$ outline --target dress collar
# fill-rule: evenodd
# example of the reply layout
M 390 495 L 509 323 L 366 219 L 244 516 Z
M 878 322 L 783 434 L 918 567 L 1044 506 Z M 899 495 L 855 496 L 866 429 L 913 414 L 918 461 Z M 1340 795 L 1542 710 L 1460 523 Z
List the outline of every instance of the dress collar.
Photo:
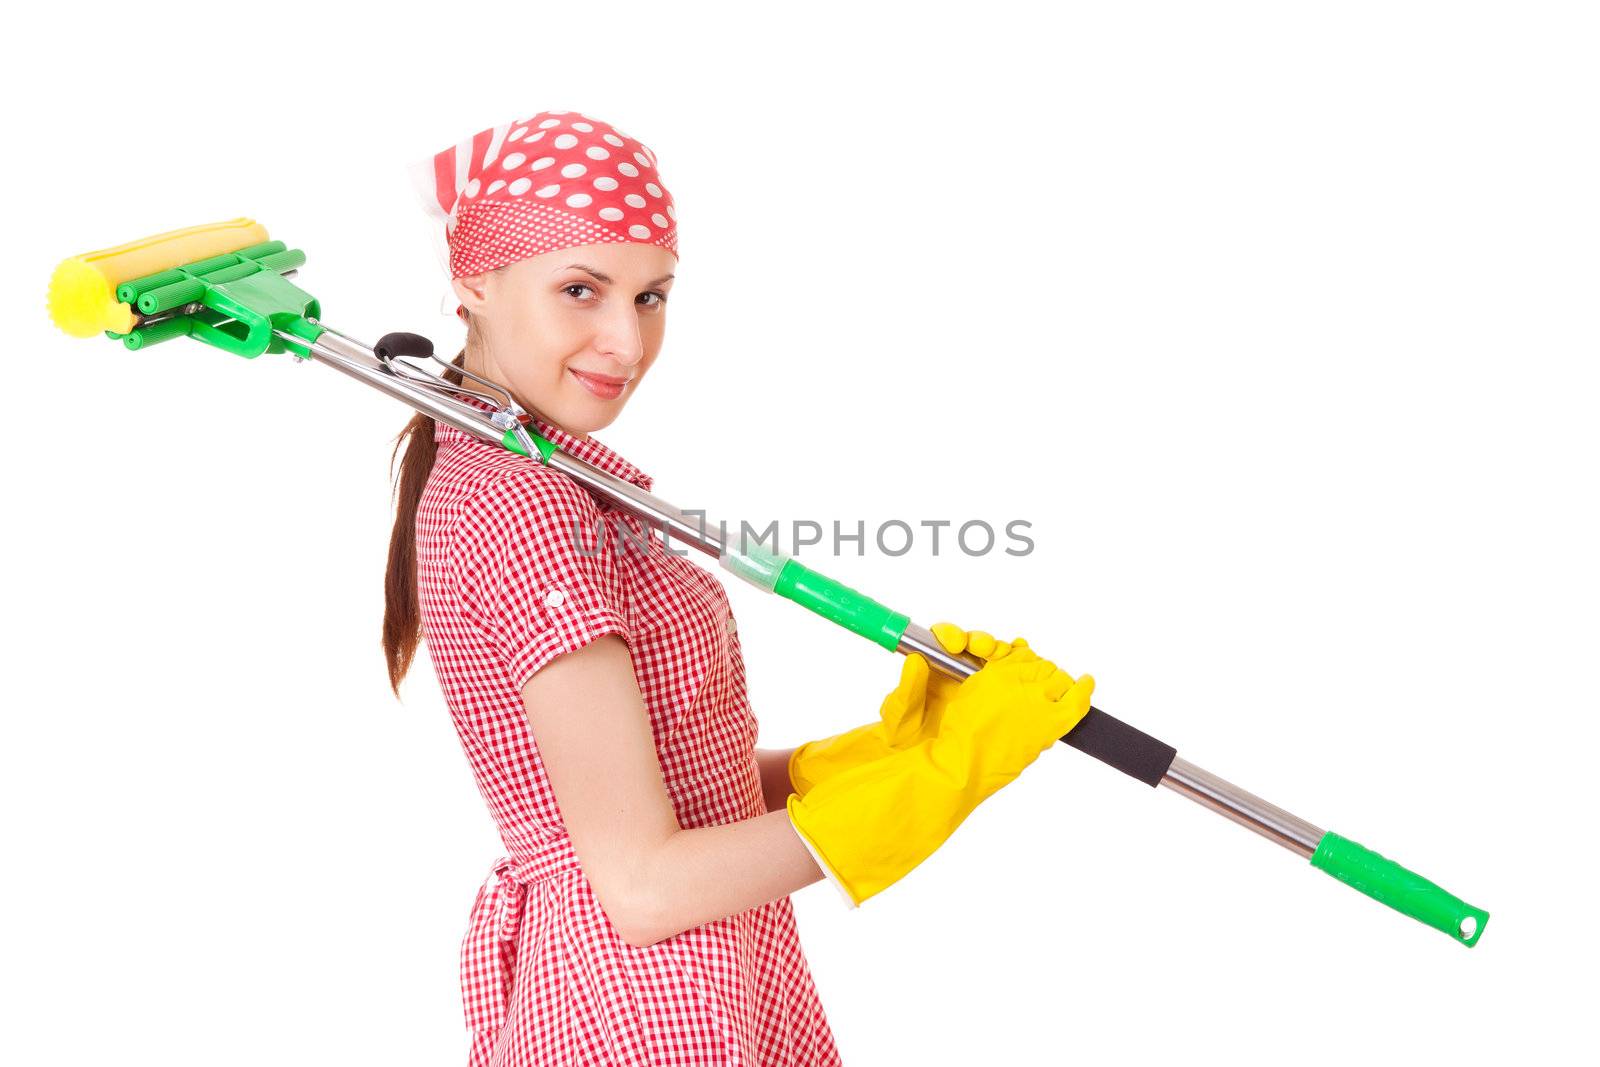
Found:
M 561 451 L 648 491 L 652 488 L 653 478 L 591 435 L 586 439 L 581 439 L 552 424 L 535 414 L 529 427 L 554 444 Z M 461 441 L 484 445 L 482 441 L 446 423 L 436 421 L 436 441 L 440 443 Z M 474 396 L 459 394 L 451 394 L 457 399 L 470 406 L 487 413 L 495 411 L 495 406 Z

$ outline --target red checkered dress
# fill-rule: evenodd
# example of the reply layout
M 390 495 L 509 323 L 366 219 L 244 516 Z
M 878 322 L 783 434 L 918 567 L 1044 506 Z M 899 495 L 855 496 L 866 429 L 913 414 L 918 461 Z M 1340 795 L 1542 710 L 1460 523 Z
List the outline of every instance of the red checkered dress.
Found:
M 471 1044 L 469 1067 L 593 1064 L 836 1064 L 840 1061 L 801 947 L 788 897 L 690 929 L 648 947 L 629 946 L 610 924 L 576 858 L 524 715 L 520 688 L 541 666 L 607 633 L 620 634 L 630 647 L 669 795 L 683 828 L 705 827 L 761 816 L 766 811 L 754 752 L 758 724 L 748 704 L 741 650 L 725 590 L 716 575 L 667 547 L 642 521 L 596 500 L 564 474 L 438 424 L 438 455 L 415 517 L 419 595 L 426 641 L 462 744 L 509 855 L 495 863 L 475 902 L 462 950 L 462 988 Z M 580 440 L 539 420 L 536 428 L 565 452 L 649 490 L 651 478 L 594 439 Z M 598 522 L 604 522 L 607 540 L 596 552 Z

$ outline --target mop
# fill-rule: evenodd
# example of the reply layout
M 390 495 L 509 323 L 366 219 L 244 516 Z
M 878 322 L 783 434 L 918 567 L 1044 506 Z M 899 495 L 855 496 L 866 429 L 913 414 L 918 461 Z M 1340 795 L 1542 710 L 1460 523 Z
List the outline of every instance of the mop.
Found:
M 64 260 L 51 278 L 48 301 L 53 322 L 72 337 L 108 336 L 134 351 L 185 336 L 249 359 L 276 352 L 330 366 L 478 439 L 555 468 L 604 501 L 717 560 L 720 566 L 764 592 L 778 595 L 892 652 L 923 655 L 931 666 L 958 680 L 977 672 L 983 662 L 968 653 L 948 654 L 929 628 L 760 542 L 730 544 L 725 524 L 710 521 L 702 511 L 688 512 L 562 451 L 532 429 L 533 419 L 502 387 L 463 370 L 463 384 L 447 382 L 428 361 L 460 371 L 435 354 L 429 339 L 410 333 L 388 333 L 372 348 L 323 324 L 318 301 L 290 281 L 306 260 L 303 252 L 269 239 L 265 228 L 241 218 L 169 232 Z M 1489 915 L 1373 850 L 1298 817 L 1179 757 L 1176 749 L 1095 707 L 1060 741 L 1151 787 L 1165 787 L 1252 830 L 1349 886 L 1470 946 L 1477 944 Z M 457 398 L 472 395 L 496 407 L 488 413 Z M 486 392 L 464 384 L 469 378 Z

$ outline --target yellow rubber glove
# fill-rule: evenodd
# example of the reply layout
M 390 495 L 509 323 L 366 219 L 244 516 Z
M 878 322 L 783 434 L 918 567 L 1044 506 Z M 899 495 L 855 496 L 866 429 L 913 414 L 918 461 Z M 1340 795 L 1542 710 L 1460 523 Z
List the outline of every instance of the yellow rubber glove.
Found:
M 836 735 L 805 743 L 793 750 L 787 766 L 793 790 L 803 796 L 819 782 L 849 768 L 911 746 L 936 733 L 939 716 L 960 683 L 942 672 L 930 670 L 925 658 L 915 653 L 905 656 L 899 685 L 882 701 L 879 719 Z M 1003 658 L 1013 646 L 982 631 L 967 631 L 947 622 L 935 623 L 930 629 L 946 652 L 957 654 L 968 650 L 986 661 Z
M 1087 713 L 1094 684 L 1087 674 L 1076 680 L 1017 641 L 1008 656 L 990 662 L 960 684 L 944 712 L 936 736 L 841 772 L 816 784 L 807 795 L 790 794 L 787 806 L 793 826 L 827 876 L 854 906 L 887 888 L 932 854 L 982 801 L 1013 780 L 1045 750 L 1076 726 Z

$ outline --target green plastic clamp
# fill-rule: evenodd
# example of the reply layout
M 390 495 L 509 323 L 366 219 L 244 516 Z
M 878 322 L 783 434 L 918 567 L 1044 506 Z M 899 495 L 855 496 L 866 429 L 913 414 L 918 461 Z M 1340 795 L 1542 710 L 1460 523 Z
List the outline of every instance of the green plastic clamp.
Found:
M 1488 921 L 1489 913 L 1466 903 L 1435 884 L 1376 852 L 1335 833 L 1326 832 L 1310 860 L 1311 864 L 1346 884 L 1402 913 L 1450 935 L 1468 948 L 1475 945 Z
M 532 441 L 539 454 L 538 458 L 541 463 L 548 464 L 552 454 L 556 451 L 556 445 L 531 429 L 524 426 L 524 430 Z M 508 429 L 502 437 L 502 446 L 508 450 L 525 457 L 529 455 L 527 451 L 521 443 L 514 430 Z
M 268 352 L 287 352 L 308 358 L 311 344 L 324 330 L 310 321 L 321 317 L 318 302 L 279 273 L 297 268 L 305 263 L 305 254 L 275 240 L 122 283 L 116 291 L 117 299 L 129 304 L 144 316 L 165 314 L 198 303 L 201 309 L 142 326 L 121 337 L 126 348 L 136 350 L 186 335 L 239 356 L 251 359 Z M 303 345 L 282 339 L 276 331 L 286 332 L 304 340 Z
M 891 651 L 896 651 L 911 619 L 836 581 L 808 568 L 791 558 L 786 561 L 779 573 L 774 592 Z

